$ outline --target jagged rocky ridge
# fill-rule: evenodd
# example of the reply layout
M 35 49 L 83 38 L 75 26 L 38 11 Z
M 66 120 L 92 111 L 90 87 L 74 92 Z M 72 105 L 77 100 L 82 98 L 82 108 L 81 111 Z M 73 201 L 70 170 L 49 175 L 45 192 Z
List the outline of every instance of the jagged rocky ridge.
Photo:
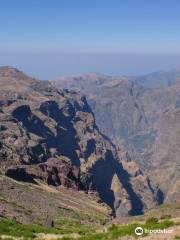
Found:
M 180 150 L 179 130 L 180 116 L 179 112 L 180 106 L 180 72 L 178 68 L 177 69 L 168 71 L 152 73 L 145 76 L 130 77 L 126 76 L 109 76 L 97 74 L 90 74 L 73 77 L 62 77 L 53 82 L 58 86 L 83 92 L 87 95 L 89 103 L 95 115 L 96 122 L 103 134 L 108 135 L 113 142 L 118 146 L 127 150 L 132 159 L 136 161 L 139 166 L 150 175 L 153 179 L 159 183 L 164 195 L 164 202 L 178 202 L 180 198 L 179 178 L 180 174 L 179 167 L 180 157 L 179 148 Z
M 19 70 L 9 67 L 0 67 L 0 171 L 7 176 L 20 181 L 30 182 L 36 184 L 38 180 L 57 187 L 62 186 L 73 189 L 76 191 L 82 190 L 88 193 L 98 195 L 99 201 L 105 203 L 111 207 L 113 215 L 121 216 L 142 214 L 146 210 L 154 205 L 162 202 L 163 196 L 159 188 L 153 184 L 149 177 L 145 175 L 129 157 L 126 153 L 120 150 L 117 152 L 115 146 L 101 133 L 96 125 L 93 114 L 87 102 L 85 97 L 73 91 L 63 90 L 58 90 L 48 82 L 36 80 L 27 76 Z

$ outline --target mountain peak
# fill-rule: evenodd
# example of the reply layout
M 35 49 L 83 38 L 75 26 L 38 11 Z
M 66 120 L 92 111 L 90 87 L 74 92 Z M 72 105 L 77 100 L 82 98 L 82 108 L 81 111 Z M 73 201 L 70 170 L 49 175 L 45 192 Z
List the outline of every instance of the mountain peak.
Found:
M 3 77 L 14 77 L 18 75 L 23 75 L 21 74 L 25 75 L 23 72 L 14 67 L 10 66 L 4 66 L 0 67 L 0 76 Z
M 18 69 L 14 67 L 10 66 L 3 66 L 1 67 L 0 68 L 0 86 L 1 90 L 15 90 L 19 91 L 20 90 L 25 86 L 27 87 L 28 86 L 36 81 L 35 79 L 28 76 L 24 73 Z

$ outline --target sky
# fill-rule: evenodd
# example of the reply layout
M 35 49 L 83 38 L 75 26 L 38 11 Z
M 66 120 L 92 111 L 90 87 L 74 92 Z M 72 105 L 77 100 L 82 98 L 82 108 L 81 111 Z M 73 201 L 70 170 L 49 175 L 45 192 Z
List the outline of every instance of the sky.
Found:
M 130 75 L 139 74 L 143 74 L 147 72 L 180 66 L 180 0 L 151 0 L 147 1 L 143 0 L 32 0 L 28 1 L 22 0 L 0 0 L 0 65 L 12 65 L 40 78 L 48 79 L 61 75 L 73 75 L 88 72 L 98 72 L 115 75 L 124 74 Z

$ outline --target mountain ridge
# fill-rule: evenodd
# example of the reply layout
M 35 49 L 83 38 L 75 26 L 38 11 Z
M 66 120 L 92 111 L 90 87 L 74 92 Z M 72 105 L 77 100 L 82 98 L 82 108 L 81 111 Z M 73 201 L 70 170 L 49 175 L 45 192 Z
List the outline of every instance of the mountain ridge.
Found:
M 165 113 L 169 111 L 169 118 L 173 120 L 173 116 L 180 120 L 177 113 L 175 115 L 174 109 L 178 111 L 180 99 L 179 68 L 171 71 L 163 71 L 154 73 L 139 77 L 127 78 L 122 80 L 122 77 L 113 77 L 108 76 L 98 85 L 93 82 L 85 76 L 81 76 L 80 81 L 79 78 L 64 79 L 61 83 L 61 78 L 53 83 L 57 86 L 66 87 L 77 90 L 86 94 L 90 105 L 94 112 L 96 121 L 103 134 L 108 135 L 111 140 L 117 146 L 128 151 L 130 158 L 136 161 L 138 165 L 156 179 L 162 187 L 166 196 L 165 199 L 177 200 L 179 195 L 178 184 L 178 176 L 180 175 L 178 169 L 179 156 L 178 149 L 178 125 L 172 120 L 165 123 L 164 119 Z M 171 174 L 168 174 L 166 170 L 160 167 L 165 161 L 169 161 L 169 172 L 174 173 L 177 177 L 173 179 L 174 193 L 177 197 L 173 198 L 173 191 L 171 191 Z M 159 143 L 165 136 L 168 146 Z M 167 185 L 163 183 L 163 174 L 165 175 L 168 183 Z M 160 170 L 155 171 L 154 162 L 162 164 L 156 165 Z M 163 84 L 158 85 L 158 77 L 162 80 Z M 141 85 L 141 78 L 147 84 Z M 148 81 L 145 76 L 151 76 Z M 171 79 L 171 84 L 165 84 Z M 152 81 L 153 86 L 147 85 Z M 98 74 L 96 81 L 98 84 Z M 166 128 L 161 127 L 166 124 Z M 165 156 L 166 151 L 170 151 Z
M 71 188 L 77 191 L 79 190 L 94 194 L 99 202 L 103 202 L 111 208 L 113 215 L 121 216 L 141 214 L 149 208 L 161 202 L 160 196 L 161 190 L 155 185 L 154 185 L 148 176 L 140 171 L 137 166 L 133 166 L 135 172 L 128 173 L 130 165 L 125 168 L 120 160 L 128 161 L 123 156 L 121 150 L 117 153 L 116 149 L 111 143 L 99 130 L 95 122 L 94 116 L 87 102 L 85 97 L 73 91 L 63 90 L 59 90 L 53 86 L 50 82 L 37 80 L 27 77 L 28 82 L 24 76 L 15 74 L 9 75 L 9 72 L 6 76 L 0 77 L 0 81 L 4 83 L 0 91 L 1 100 L 0 105 L 1 109 L 0 114 L 1 125 L 0 144 L 0 166 L 1 174 L 17 180 L 36 184 L 37 180 L 55 187 L 63 186 L 67 188 Z M 12 89 L 11 84 L 18 81 L 21 82 L 21 87 L 15 85 Z M 139 186 L 143 186 L 144 191 Z

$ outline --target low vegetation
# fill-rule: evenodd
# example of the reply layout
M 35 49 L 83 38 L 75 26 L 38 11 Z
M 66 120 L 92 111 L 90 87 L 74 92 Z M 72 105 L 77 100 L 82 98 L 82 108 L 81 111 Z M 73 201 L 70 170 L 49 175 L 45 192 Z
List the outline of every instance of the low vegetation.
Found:
M 15 222 L 17 221 L 12 220 L 2 219 L 0 222 L 0 236 L 4 236 L 5 235 L 13 237 L 22 237 L 25 239 L 31 239 L 35 238 L 35 234 L 40 233 L 51 233 L 58 234 L 58 231 L 55 229 L 50 229 L 37 225 L 29 224 L 25 225 Z M 2 237 L 1 237 L 2 239 L 4 238 Z
M 138 224 L 116 225 L 112 225 L 108 227 L 95 228 L 95 227 L 88 225 L 81 224 L 77 219 L 77 221 L 69 219 L 69 220 L 65 219 L 57 220 L 52 228 L 47 228 L 37 225 L 31 224 L 25 225 L 18 223 L 14 220 L 1 219 L 0 224 L 0 239 L 6 239 L 3 237 L 7 236 L 6 240 L 7 239 L 14 239 L 14 237 L 21 237 L 21 239 L 40 239 L 41 233 L 46 234 L 50 234 L 57 235 L 57 238 L 67 240 L 73 239 L 72 234 L 76 234 L 76 239 L 83 240 L 114 240 L 127 235 L 136 237 L 135 232 L 134 233 L 135 228 L 140 226 L 147 229 L 162 229 L 167 228 L 176 224 L 172 221 L 167 219 L 159 222 L 157 218 L 150 218 L 143 224 Z

